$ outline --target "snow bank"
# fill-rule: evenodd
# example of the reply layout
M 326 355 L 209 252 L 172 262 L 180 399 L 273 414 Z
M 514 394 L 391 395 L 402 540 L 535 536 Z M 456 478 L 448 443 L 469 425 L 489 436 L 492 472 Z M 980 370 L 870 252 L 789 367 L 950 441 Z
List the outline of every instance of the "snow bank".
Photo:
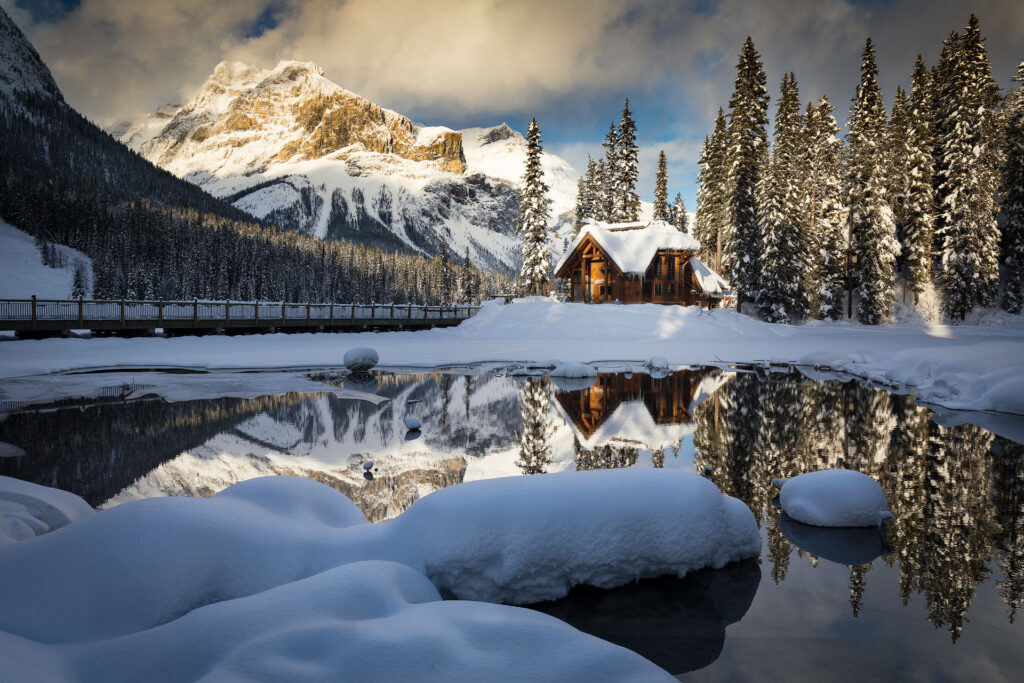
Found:
M 610 587 L 657 574 L 681 574 L 757 555 L 761 545 L 754 517 L 743 503 L 721 495 L 709 481 L 677 472 L 630 469 L 515 477 L 457 485 L 426 496 L 389 524 L 370 525 L 349 498 L 324 485 L 302 478 L 271 477 L 239 483 L 210 498 L 155 498 L 126 503 L 34 540 L 0 546 L 0 664 L 5 670 L 64 671 L 63 677 L 91 680 L 192 680 L 210 671 L 216 677 L 317 680 L 327 671 L 346 671 L 345 679 L 408 679 L 434 665 L 441 680 L 482 677 L 631 679 L 659 674 L 644 660 L 541 615 L 498 605 L 440 602 L 438 590 L 463 598 L 523 602 L 562 597 L 577 582 Z
M 499 602 L 526 603 L 561 598 L 576 583 L 610 588 L 644 577 L 672 574 L 680 576 L 703 567 L 716 567 L 759 554 L 760 540 L 752 513 L 742 502 L 722 495 L 709 480 L 680 472 L 631 469 L 559 473 L 483 480 L 442 489 L 417 501 L 392 524 L 400 533 L 408 529 L 407 538 L 425 535 L 420 552 L 425 572 L 437 586 L 460 598 Z
M 62 267 L 49 267 L 42 264 L 41 254 L 32 236 L 0 220 L 0 298 L 29 298 L 34 295 L 40 298 L 67 299 L 71 297 L 75 265 L 79 261 L 85 269 L 87 290 L 92 280 L 92 262 L 90 258 L 78 251 L 62 245 L 54 245 L 58 256 L 66 264 Z
M 473 602 L 444 601 L 424 575 L 396 562 L 354 562 L 251 596 L 204 606 L 162 626 L 59 650 L 0 633 L 0 661 L 13 680 L 185 681 L 202 680 L 358 681 L 417 680 L 672 680 L 667 674 L 638 655 L 585 634 L 556 619 L 531 610 Z
M 376 366 L 379 361 L 379 357 L 377 353 L 374 349 L 366 347 L 357 347 L 349 350 L 344 354 L 343 362 L 346 367 L 353 372 L 364 372 L 369 370 Z
M 94 510 L 87 502 L 72 493 L 0 475 L 0 545 L 37 536 L 70 524 L 93 514 Z
M 876 527 L 884 522 L 893 520 L 894 516 L 889 512 L 886 497 L 878 483 L 869 476 L 853 470 L 830 469 L 806 473 L 790 479 L 773 479 L 772 484 L 781 489 L 779 499 L 784 512 L 794 519 L 805 524 L 821 527 Z

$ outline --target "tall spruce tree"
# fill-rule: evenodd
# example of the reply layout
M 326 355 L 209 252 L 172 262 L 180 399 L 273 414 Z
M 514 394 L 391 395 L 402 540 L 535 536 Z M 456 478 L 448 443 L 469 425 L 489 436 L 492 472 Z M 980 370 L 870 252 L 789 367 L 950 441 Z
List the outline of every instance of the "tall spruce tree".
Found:
M 684 200 L 681 193 L 677 193 L 671 211 L 671 216 L 673 224 L 679 232 L 688 233 L 689 231 L 688 219 Z
M 1002 205 L 1005 252 L 1006 278 L 1002 307 L 1010 313 L 1019 313 L 1022 309 L 1022 288 L 1024 284 L 1024 61 L 1022 61 L 1013 80 L 1022 84 L 1008 95 L 1003 105 L 1005 128 Z
M 528 129 L 526 138 L 527 142 L 526 165 L 520 197 L 520 214 L 516 229 L 522 240 L 522 250 L 523 262 L 520 272 L 520 276 L 526 288 L 534 295 L 542 295 L 545 289 L 551 282 L 551 266 L 548 257 L 550 202 L 547 185 L 543 179 L 543 171 L 541 165 L 542 144 L 541 131 L 534 117 Z
M 602 184 L 603 214 L 599 219 L 609 222 L 617 222 L 621 209 L 621 195 L 618 189 L 618 178 L 617 171 L 619 163 L 619 132 L 614 123 L 611 123 L 602 145 L 605 150 L 605 155 L 601 169 Z
M 909 125 L 905 132 L 909 148 L 908 178 L 904 211 L 904 228 L 900 234 L 907 281 L 914 291 L 915 305 L 919 302 L 920 295 L 930 283 L 935 214 L 933 178 L 934 169 L 932 112 L 931 91 L 929 76 L 922 58 L 919 54 L 915 62 L 911 92 Z
M 907 215 L 912 151 L 910 134 L 912 126 L 911 113 L 911 102 L 908 94 L 902 86 L 897 86 L 887 130 L 886 153 L 887 167 L 886 172 L 890 201 L 893 211 L 897 238 L 901 245 L 900 257 L 897 261 L 899 271 L 904 268 L 907 250 L 903 249 L 907 231 Z
M 834 108 L 826 95 L 807 113 L 806 122 L 807 148 L 805 166 L 807 170 L 807 191 L 805 195 L 805 212 L 810 241 L 807 287 L 809 293 L 816 289 L 817 295 L 809 297 L 812 317 L 839 319 L 843 311 L 843 291 L 846 274 L 847 251 L 846 226 L 842 216 L 844 179 L 843 144 L 839 136 L 839 126 L 833 114 Z
M 660 221 L 671 222 L 671 214 L 668 202 L 667 171 L 667 162 L 664 150 L 660 150 L 656 176 L 654 195 L 653 218 Z
M 622 221 L 635 221 L 639 220 L 640 201 L 636 190 L 638 177 L 638 156 L 639 152 L 636 137 L 636 126 L 629 107 L 629 101 L 626 97 L 618 130 L 616 185 L 619 198 L 617 202 L 619 209 L 617 220 Z
M 794 75 L 790 73 L 783 76 L 775 121 L 775 135 L 771 162 L 764 179 L 764 191 L 759 216 L 762 231 L 763 247 L 759 269 L 761 274 L 757 300 L 763 318 L 769 322 L 786 323 L 805 315 L 802 301 L 801 278 L 804 267 L 800 235 L 802 189 L 797 177 L 801 164 L 801 149 L 802 128 L 798 90 Z
M 578 233 L 583 222 L 588 219 L 595 219 L 598 207 L 598 193 L 597 164 L 593 158 L 588 157 L 587 169 L 584 175 L 579 178 L 577 188 L 577 195 L 575 209 L 574 236 Z
M 895 225 L 885 178 L 886 162 L 885 151 L 887 118 L 881 91 L 877 82 L 877 68 L 873 46 L 869 36 L 863 52 L 860 80 L 849 118 L 848 149 L 848 179 L 852 251 L 856 262 L 855 273 L 858 280 L 858 320 L 865 324 L 880 324 L 886 322 L 891 313 L 894 288 L 894 270 L 900 244 L 895 240 Z
M 728 224 L 728 167 L 726 163 L 728 148 L 727 125 L 723 110 L 719 108 L 712 135 L 706 139 L 699 161 L 697 206 L 694 230 L 694 236 L 701 245 L 699 253 L 702 258 L 715 265 L 715 270 L 728 279 L 731 273 L 723 266 L 721 256 L 722 246 L 729 243 L 727 230 Z
M 727 133 L 728 149 L 726 156 L 727 180 L 727 241 L 723 248 L 724 271 L 729 274 L 736 293 L 737 310 L 741 310 L 743 301 L 753 299 L 757 292 L 759 275 L 758 265 L 762 242 L 758 221 L 757 192 L 767 152 L 768 97 L 764 68 L 751 38 L 747 37 L 738 60 L 734 91 L 729 103 L 730 117 Z
M 963 319 L 975 304 L 994 305 L 998 286 L 998 254 L 1000 233 L 996 218 L 995 192 L 1000 151 L 997 137 L 999 90 L 991 76 L 991 69 L 977 19 L 972 13 L 967 27 L 947 56 L 948 84 L 952 98 L 947 104 L 941 149 L 944 167 L 941 171 L 940 197 L 942 201 L 939 234 L 942 241 L 942 270 L 946 312 L 949 317 Z

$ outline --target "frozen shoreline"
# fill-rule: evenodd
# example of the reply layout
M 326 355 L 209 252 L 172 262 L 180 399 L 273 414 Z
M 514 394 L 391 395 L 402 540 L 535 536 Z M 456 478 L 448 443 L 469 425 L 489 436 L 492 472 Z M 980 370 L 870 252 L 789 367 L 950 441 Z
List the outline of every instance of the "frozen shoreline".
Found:
M 958 326 L 911 324 L 871 327 L 843 322 L 791 326 L 767 324 L 731 311 L 645 305 L 633 306 L 562 304 L 543 299 L 527 299 L 508 306 L 490 303 L 474 318 L 457 327 L 416 332 L 325 333 L 129 339 L 109 338 L 0 341 L 0 399 L 5 379 L 54 373 L 115 368 L 127 371 L 149 369 L 238 370 L 297 369 L 340 366 L 346 349 L 367 345 L 378 351 L 382 368 L 433 368 L 485 363 L 531 362 L 549 364 L 569 361 L 602 364 L 643 361 L 662 355 L 673 365 L 773 363 L 834 371 L 869 380 L 944 408 L 1024 414 L 1024 317 L 1004 317 L 1001 325 L 968 325 Z

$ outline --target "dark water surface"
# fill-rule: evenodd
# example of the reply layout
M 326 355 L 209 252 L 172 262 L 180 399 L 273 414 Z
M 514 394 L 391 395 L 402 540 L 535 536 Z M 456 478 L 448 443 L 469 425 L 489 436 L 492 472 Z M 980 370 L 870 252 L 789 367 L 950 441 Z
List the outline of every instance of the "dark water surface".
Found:
M 641 373 L 602 374 L 592 386 L 541 377 L 510 377 L 503 370 L 379 376 L 347 385 L 391 400 L 357 400 L 323 392 L 171 402 L 157 399 L 14 407 L 0 418 L 0 439 L 27 452 L 21 457 L 0 458 L 0 473 L 73 491 L 100 508 L 139 498 L 166 495 L 209 496 L 238 481 L 274 473 L 308 477 L 332 486 L 357 502 L 372 522 L 394 517 L 424 494 L 466 480 L 556 471 L 620 467 L 665 467 L 708 473 L 721 490 L 748 503 L 760 523 L 763 541 L 761 558 L 684 577 L 652 579 L 609 591 L 580 586 L 563 600 L 533 606 L 600 637 L 628 647 L 684 678 L 719 680 L 1017 680 L 1024 667 L 1024 629 L 1017 618 L 1024 591 L 1024 445 L 980 427 L 993 416 L 944 414 L 940 424 L 911 398 L 850 382 L 810 379 L 797 372 L 734 372 L 705 367 L 656 377 Z M 875 530 L 824 530 L 795 523 L 774 506 L 771 479 L 831 467 L 858 469 L 880 482 L 896 520 L 883 535 Z M 1020 419 L 1000 417 L 1001 434 L 1024 433 Z M 402 421 L 411 416 L 423 421 L 422 430 L 409 433 Z

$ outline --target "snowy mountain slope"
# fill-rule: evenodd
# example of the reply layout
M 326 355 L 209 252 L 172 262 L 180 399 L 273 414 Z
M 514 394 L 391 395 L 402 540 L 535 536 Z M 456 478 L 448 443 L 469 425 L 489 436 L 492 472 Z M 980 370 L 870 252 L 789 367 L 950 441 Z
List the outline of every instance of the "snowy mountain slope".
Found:
M 325 78 L 321 69 L 312 63 L 286 61 L 267 71 L 236 62 L 222 62 L 199 91 L 185 105 L 165 105 L 144 120 L 119 124 L 110 130 L 118 139 L 153 162 L 255 216 L 323 239 L 351 239 L 376 246 L 437 254 L 443 241 L 460 257 L 467 249 L 476 264 L 515 270 L 519 258 L 514 226 L 518 211 L 516 193 L 525 161 L 525 139 L 506 125 L 458 132 L 441 126 L 425 127 L 348 91 Z M 549 154 L 545 160 L 556 214 L 571 208 L 575 193 L 576 173 L 564 160 Z
M 83 266 L 87 281 L 86 286 L 87 291 L 92 280 L 92 260 L 77 250 L 61 245 L 54 245 L 59 264 L 55 267 L 43 265 L 41 253 L 32 236 L 0 220 L 0 298 L 28 298 L 35 295 L 41 298 L 67 299 L 71 296 L 75 265 L 80 262 Z
M 0 7 L 0 94 L 5 96 L 0 98 L 0 102 L 11 100 L 16 92 L 49 96 L 62 101 L 62 96 L 50 72 L 38 54 L 6 12 Z

